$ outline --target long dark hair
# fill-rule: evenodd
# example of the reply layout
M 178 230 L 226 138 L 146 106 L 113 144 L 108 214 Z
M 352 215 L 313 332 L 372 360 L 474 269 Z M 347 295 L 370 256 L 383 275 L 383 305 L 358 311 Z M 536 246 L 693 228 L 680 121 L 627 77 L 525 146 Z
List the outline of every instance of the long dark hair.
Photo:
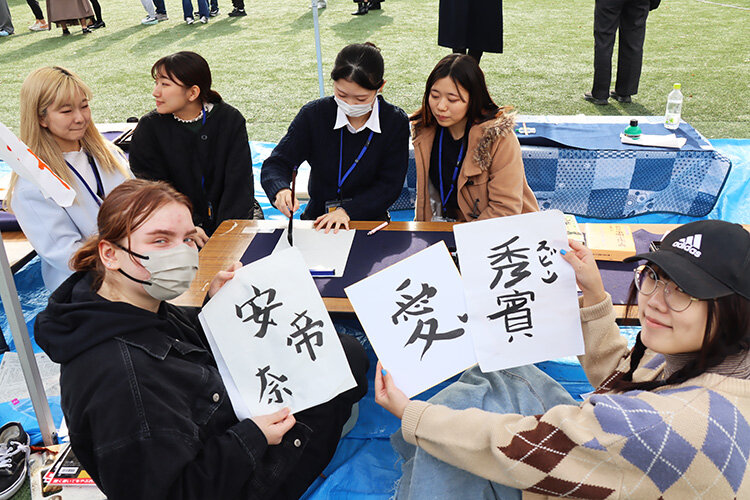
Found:
M 487 87 L 484 74 L 475 60 L 471 56 L 460 54 L 450 54 L 439 61 L 428 77 L 426 84 L 421 108 L 410 117 L 416 128 L 430 127 L 436 125 L 437 122 L 429 106 L 429 98 L 431 90 L 436 81 L 448 77 L 456 84 L 467 90 L 468 96 L 467 129 L 473 125 L 493 118 L 502 112 L 510 112 L 513 108 L 509 106 L 500 107 L 496 105 L 490 96 Z
M 662 386 L 679 384 L 698 376 L 721 363 L 728 357 L 750 349 L 750 301 L 737 293 L 720 298 L 707 300 L 707 316 L 702 345 L 695 358 L 664 380 L 637 382 L 632 381 L 633 374 L 646 351 L 646 347 L 641 340 L 641 333 L 637 335 L 636 342 L 631 353 L 629 370 L 611 384 L 612 389 L 621 391 L 632 390 L 652 390 Z M 629 316 L 637 302 L 638 291 L 633 283 L 630 289 L 625 316 Z M 655 293 L 661 293 L 658 289 Z
M 199 98 L 202 103 L 216 103 L 221 101 L 222 99 L 219 93 L 211 89 L 212 79 L 210 68 L 206 60 L 197 53 L 189 51 L 182 51 L 161 58 L 151 67 L 151 75 L 155 80 L 159 75 L 163 75 L 176 82 L 182 83 L 187 89 L 194 85 L 198 86 L 200 90 Z
M 344 47 L 337 55 L 331 74 L 331 80 L 347 79 L 368 90 L 378 90 L 383 85 L 384 61 L 379 48 L 370 42 L 359 44 L 351 44 Z

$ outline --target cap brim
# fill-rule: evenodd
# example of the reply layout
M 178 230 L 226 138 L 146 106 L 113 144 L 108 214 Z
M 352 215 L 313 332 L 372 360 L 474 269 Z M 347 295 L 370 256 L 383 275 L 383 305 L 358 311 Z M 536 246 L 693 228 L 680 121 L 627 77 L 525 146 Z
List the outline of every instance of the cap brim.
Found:
M 733 294 L 734 291 L 696 265 L 688 259 L 669 251 L 656 251 L 636 255 L 626 258 L 622 262 L 631 262 L 639 260 L 645 260 L 659 266 L 669 278 L 682 290 L 693 297 L 704 300 L 717 298 Z

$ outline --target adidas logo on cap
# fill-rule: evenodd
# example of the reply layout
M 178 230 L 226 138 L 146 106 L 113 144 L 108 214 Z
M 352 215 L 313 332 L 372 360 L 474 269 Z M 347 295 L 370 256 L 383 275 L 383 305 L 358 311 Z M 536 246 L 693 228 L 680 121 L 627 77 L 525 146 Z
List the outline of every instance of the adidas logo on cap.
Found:
M 698 259 L 701 255 L 700 246 L 701 248 L 702 233 L 682 238 L 672 243 L 672 247 L 680 249 L 686 251 Z

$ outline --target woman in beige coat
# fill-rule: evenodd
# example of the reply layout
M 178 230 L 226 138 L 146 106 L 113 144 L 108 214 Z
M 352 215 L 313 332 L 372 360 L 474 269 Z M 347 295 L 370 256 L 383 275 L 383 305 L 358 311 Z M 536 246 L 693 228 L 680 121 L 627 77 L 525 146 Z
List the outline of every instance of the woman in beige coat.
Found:
M 451 54 L 440 61 L 428 77 L 422 107 L 411 117 L 417 174 L 417 197 L 415 208 L 417 221 L 446 220 L 461 222 L 538 211 L 537 201 L 526 180 L 519 143 L 514 132 L 514 114 L 508 106 L 498 107 L 489 96 L 483 73 L 474 59 L 465 55 Z
M 89 0 L 47 0 L 46 4 L 49 21 L 54 22 L 62 28 L 64 36 L 69 34 L 68 25 L 73 25 L 80 24 L 83 34 L 92 33 L 88 26 L 95 13 Z

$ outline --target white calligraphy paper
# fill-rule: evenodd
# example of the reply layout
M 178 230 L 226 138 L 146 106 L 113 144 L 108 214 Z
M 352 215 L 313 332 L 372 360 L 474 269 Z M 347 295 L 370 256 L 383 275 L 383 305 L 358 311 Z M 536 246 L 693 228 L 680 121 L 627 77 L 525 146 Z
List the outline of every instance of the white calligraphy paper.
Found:
M 384 366 L 392 375 L 397 386 L 410 398 L 420 393 L 475 364 L 476 358 L 467 323 L 466 310 L 460 276 L 444 242 L 440 242 L 344 289 L 374 349 Z
M 356 230 L 340 230 L 335 234 L 332 229 L 327 235 L 323 230 L 317 231 L 308 223 L 295 220 L 293 231 L 293 244 L 301 253 L 309 270 L 315 274 L 319 272 L 321 277 L 343 277 Z M 285 228 L 272 253 L 278 252 L 290 248 L 287 235 L 289 230 Z
M 564 217 L 560 211 L 550 210 L 457 225 L 454 228 L 472 335 L 480 367 L 485 372 L 543 361 L 559 357 L 582 354 L 584 349 L 573 268 L 560 257 L 559 249 L 568 248 Z
M 72 205 L 76 195 L 75 190 L 52 172 L 48 166 L 40 159 L 4 125 L 0 122 L 0 158 L 4 161 L 21 177 L 37 186 L 46 198 L 52 198 L 60 207 L 68 207 Z
M 252 263 L 238 270 L 235 275 L 203 308 L 200 317 L 236 414 L 239 419 L 271 413 L 287 406 L 296 412 L 324 403 L 356 385 L 338 336 L 301 254 L 295 249 L 288 249 Z

